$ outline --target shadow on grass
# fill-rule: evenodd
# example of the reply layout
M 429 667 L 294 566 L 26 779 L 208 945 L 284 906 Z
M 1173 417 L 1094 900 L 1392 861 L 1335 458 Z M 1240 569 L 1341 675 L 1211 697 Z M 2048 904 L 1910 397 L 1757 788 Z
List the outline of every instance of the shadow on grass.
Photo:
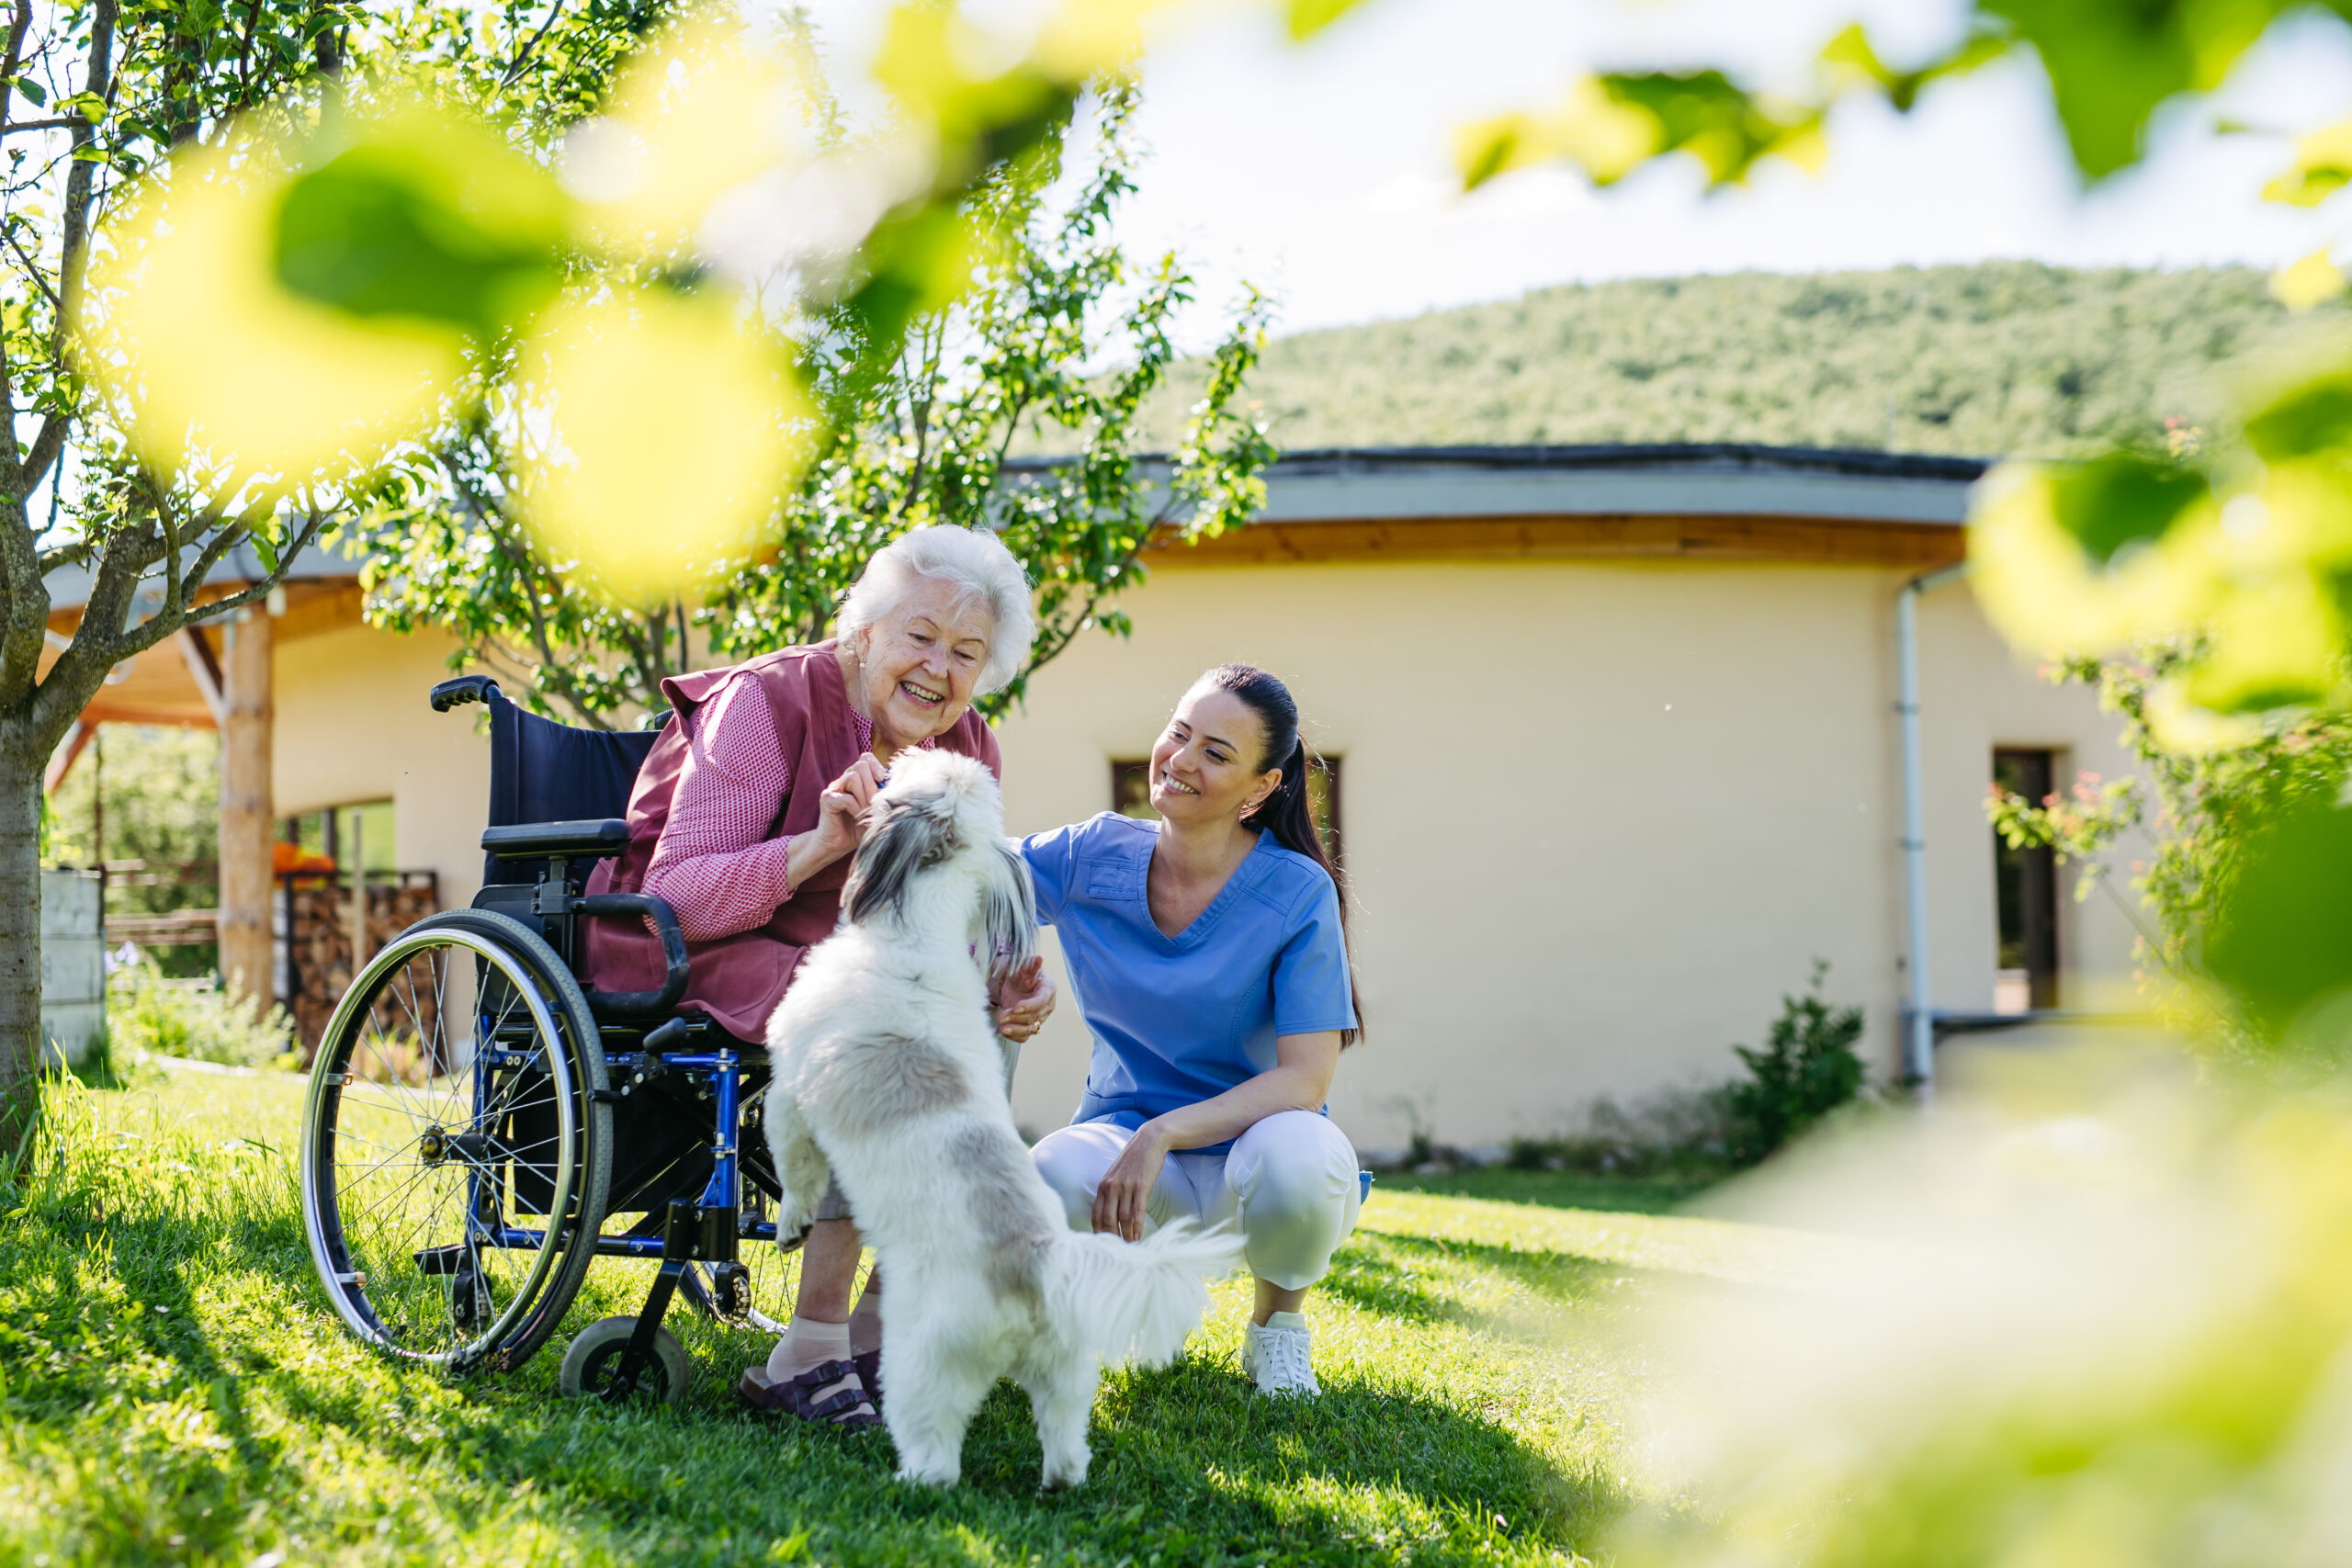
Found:
M 1429 1174 L 1382 1173 L 1373 1190 L 1423 1193 L 1599 1212 L 1664 1213 L 1723 1181 L 1729 1172 L 1715 1171 L 1639 1177 L 1615 1177 L 1572 1171 L 1520 1170 L 1503 1167 L 1485 1167 Z
M 1499 1275 L 1551 1305 L 1573 1305 L 1589 1299 L 1598 1281 L 1624 1272 L 1621 1267 L 1575 1255 L 1360 1230 L 1338 1257 L 1317 1290 L 1369 1312 L 1413 1324 L 1451 1324 L 1475 1327 L 1492 1325 L 1498 1317 L 1464 1298 L 1475 1270 Z

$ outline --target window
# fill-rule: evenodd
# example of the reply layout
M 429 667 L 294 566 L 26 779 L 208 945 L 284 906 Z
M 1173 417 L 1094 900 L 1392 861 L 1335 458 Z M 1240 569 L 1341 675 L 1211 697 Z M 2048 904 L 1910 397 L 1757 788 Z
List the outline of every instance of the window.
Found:
M 2058 904 L 2054 852 L 2049 848 L 2014 849 L 1994 833 L 1999 970 L 1996 986 L 1996 1010 L 2011 1014 L 2058 1006 Z M 2048 750 L 1999 749 L 1994 754 L 1994 782 L 2001 787 L 2037 804 L 2053 792 L 2055 755 Z
M 1335 865 L 1342 864 L 1342 844 L 1340 816 L 1341 760 L 1334 756 L 1321 756 L 1308 775 L 1309 794 L 1326 852 Z M 1148 791 L 1149 766 L 1148 760 L 1115 761 L 1111 762 L 1112 808 L 1118 813 L 1140 819 L 1157 819 L 1159 814 L 1150 806 Z
M 333 860 L 339 869 L 348 869 L 348 863 L 356 859 L 368 873 L 389 873 L 397 867 L 393 832 L 393 805 L 390 800 L 335 807 L 281 820 L 281 837 L 306 854 Z

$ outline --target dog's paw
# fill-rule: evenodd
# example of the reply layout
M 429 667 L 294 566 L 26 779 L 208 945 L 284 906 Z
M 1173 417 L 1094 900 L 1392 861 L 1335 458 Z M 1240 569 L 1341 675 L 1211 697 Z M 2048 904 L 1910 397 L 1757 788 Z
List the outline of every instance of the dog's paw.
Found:
M 952 1463 L 913 1464 L 901 1464 L 895 1476 L 901 1483 L 942 1489 L 953 1488 L 960 1480 L 960 1465 Z
M 1073 1464 L 1058 1467 L 1048 1465 L 1041 1477 L 1041 1490 L 1050 1492 L 1078 1488 L 1085 1483 L 1089 1466 L 1087 1458 L 1082 1457 Z

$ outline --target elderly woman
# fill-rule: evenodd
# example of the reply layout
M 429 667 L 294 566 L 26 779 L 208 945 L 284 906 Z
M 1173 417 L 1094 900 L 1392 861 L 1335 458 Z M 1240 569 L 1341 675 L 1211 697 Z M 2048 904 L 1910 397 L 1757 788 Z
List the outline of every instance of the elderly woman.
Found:
M 640 769 L 628 808 L 629 847 L 590 888 L 659 896 L 675 910 L 692 960 L 684 1003 L 741 1041 L 758 1042 L 806 951 L 831 932 L 864 812 L 899 751 L 938 745 L 1000 768 L 999 748 L 971 699 L 1004 686 L 1025 660 L 1035 629 L 1027 583 L 1017 562 L 993 536 L 946 525 L 912 530 L 874 556 L 841 608 L 834 639 L 663 682 L 676 715 Z M 844 1426 L 873 1426 L 881 1327 L 879 1281 L 871 1278 L 853 1314 L 849 1303 L 862 1249 L 858 1232 L 837 1191 L 828 1196 L 805 1242 L 795 1315 L 764 1368 L 748 1369 L 741 1391 L 753 1404 Z M 587 953 L 590 975 L 601 989 L 658 989 L 662 963 L 650 933 L 628 922 L 593 922 Z M 1051 1006 L 1052 987 L 1035 964 L 999 983 L 998 1028 L 1015 1042 L 1033 1035 Z

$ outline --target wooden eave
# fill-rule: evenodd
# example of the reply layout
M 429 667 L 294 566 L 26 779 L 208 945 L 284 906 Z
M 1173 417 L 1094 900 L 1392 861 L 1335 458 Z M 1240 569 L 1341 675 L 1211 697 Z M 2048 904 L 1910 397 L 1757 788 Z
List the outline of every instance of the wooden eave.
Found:
M 1929 570 L 1964 558 L 1964 528 L 1948 524 L 1728 514 L 1691 515 L 1622 514 L 1437 516 L 1353 521 L 1258 522 L 1188 547 L 1170 539 L 1147 551 L 1146 565 L 1159 570 L 1191 568 L 1392 561 L 1492 561 L 1536 559 L 1671 559 L 1855 565 Z
M 175 635 L 116 668 L 81 715 L 83 724 L 126 723 L 209 728 L 218 728 L 181 637 Z M 286 583 L 286 608 L 274 629 L 280 643 L 360 624 L 361 592 L 356 577 Z M 222 627 L 208 622 L 187 633 L 200 638 L 216 671 L 223 661 Z M 47 622 L 51 634 L 69 640 L 80 625 L 82 606 L 53 610 Z M 200 602 L 209 602 L 236 591 L 241 584 L 215 582 L 201 590 Z M 43 652 L 40 669 L 44 677 L 62 651 L 53 641 Z

